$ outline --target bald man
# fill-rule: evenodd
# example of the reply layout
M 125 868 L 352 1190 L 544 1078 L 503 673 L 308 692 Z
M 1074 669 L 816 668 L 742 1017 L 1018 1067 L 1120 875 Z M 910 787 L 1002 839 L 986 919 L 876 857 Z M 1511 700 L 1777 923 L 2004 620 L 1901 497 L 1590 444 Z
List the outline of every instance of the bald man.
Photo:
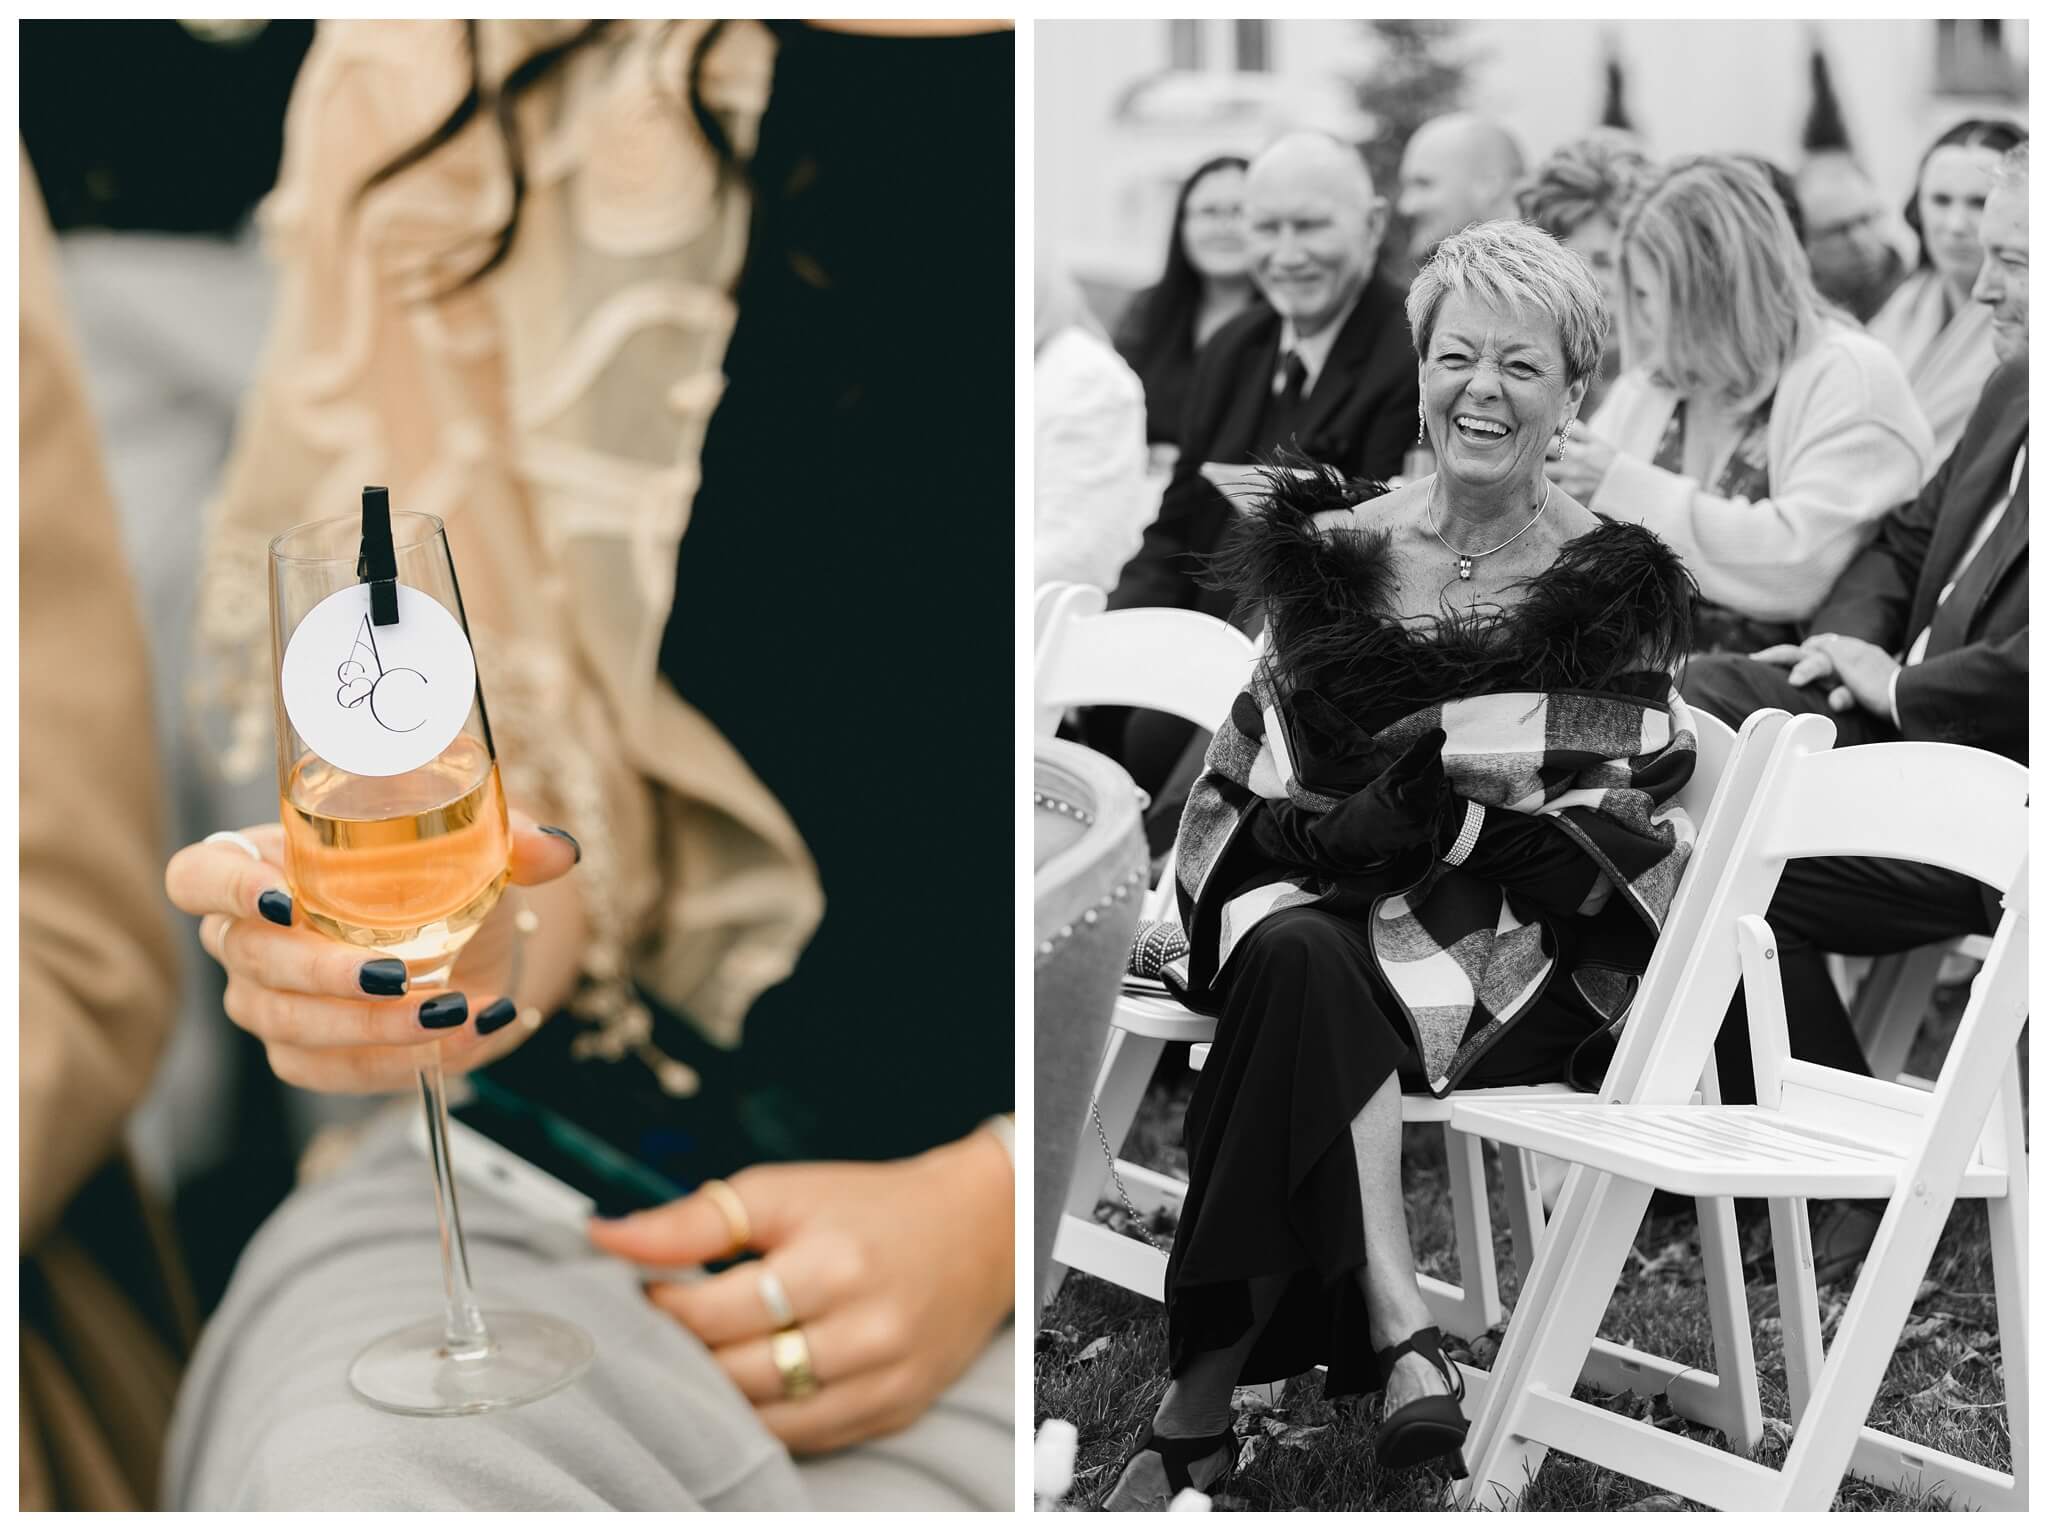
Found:
M 1516 217 L 1512 190 L 1523 173 L 1523 158 L 1515 138 L 1497 123 L 1472 113 L 1458 112 L 1432 118 L 1417 129 L 1406 145 L 1400 167 L 1398 211 L 1409 225 L 1409 256 L 1419 267 L 1443 239 L 1474 222 Z
M 1398 473 L 1417 424 L 1418 382 L 1399 289 L 1374 275 L 1388 210 L 1357 150 L 1322 134 L 1284 136 L 1257 157 L 1247 173 L 1246 213 L 1254 282 L 1264 298 L 1218 331 L 1198 354 L 1181 423 L 1181 455 L 1157 517 L 1110 598 L 1110 608 L 1177 605 L 1229 619 L 1232 599 L 1202 584 L 1204 565 L 1239 512 L 1225 488 L 1244 479 L 1247 465 L 1287 447 L 1357 477 L 1384 479 Z M 1091 728 L 1088 741 L 1120 761 L 1158 801 L 1148 825 L 1157 850 L 1170 843 L 1178 802 L 1161 790 L 1187 742 L 1188 725 L 1150 722 L 1119 711 Z

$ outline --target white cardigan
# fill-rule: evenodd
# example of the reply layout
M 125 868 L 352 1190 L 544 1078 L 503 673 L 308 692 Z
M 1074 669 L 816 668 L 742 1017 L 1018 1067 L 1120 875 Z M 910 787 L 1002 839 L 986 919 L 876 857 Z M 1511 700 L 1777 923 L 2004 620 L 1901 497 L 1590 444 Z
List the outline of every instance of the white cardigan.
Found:
M 1158 489 L 1148 483 L 1143 384 L 1112 348 L 1084 329 L 1070 326 L 1046 341 L 1037 354 L 1034 372 L 1035 452 L 1034 584 L 1068 580 L 1112 590 L 1158 508 Z
M 1614 382 L 1590 427 L 1620 451 L 1592 500 L 1591 510 L 1651 528 L 1682 556 L 1708 600 L 1762 621 L 1797 621 L 1811 614 L 1889 508 L 1916 495 L 1936 465 L 1932 433 L 1896 357 L 1881 343 L 1848 325 L 1831 325 L 1821 341 L 1783 370 L 1766 432 L 1771 498 L 1753 502 L 1708 494 L 1696 480 L 1651 466 L 1677 396 L 1651 382 L 1645 369 L 1631 369 Z

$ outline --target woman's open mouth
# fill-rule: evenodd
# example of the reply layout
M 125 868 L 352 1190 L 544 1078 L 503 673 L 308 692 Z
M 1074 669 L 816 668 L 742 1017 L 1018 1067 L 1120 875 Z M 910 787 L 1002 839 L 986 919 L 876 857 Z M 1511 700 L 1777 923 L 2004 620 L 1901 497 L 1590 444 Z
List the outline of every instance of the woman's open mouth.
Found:
M 1462 414 L 1454 417 L 1453 424 L 1461 438 L 1476 445 L 1488 446 L 1507 439 L 1512 433 L 1512 429 L 1503 423 L 1484 417 Z

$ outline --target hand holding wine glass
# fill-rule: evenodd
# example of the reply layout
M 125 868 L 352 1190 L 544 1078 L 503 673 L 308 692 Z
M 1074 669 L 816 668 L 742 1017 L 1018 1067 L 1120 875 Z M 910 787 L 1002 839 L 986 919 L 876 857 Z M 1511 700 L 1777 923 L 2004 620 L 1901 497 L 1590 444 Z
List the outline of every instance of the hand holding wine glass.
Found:
M 389 1093 L 412 1087 L 418 1068 L 418 1044 L 439 1040 L 444 1071 L 466 1073 L 511 1051 L 530 1033 L 516 1021 L 515 998 L 507 992 L 518 933 L 513 903 L 503 902 L 483 921 L 442 986 L 409 986 L 401 964 L 325 936 L 297 917 L 289 898 L 282 824 L 274 822 L 238 832 L 262 855 L 256 861 L 233 839 L 208 840 L 180 849 L 166 868 L 166 888 L 175 907 L 200 918 L 200 943 L 228 972 L 225 1006 L 230 1019 L 263 1042 L 273 1071 L 289 1085 L 330 1093 Z M 532 888 L 564 877 L 577 863 L 576 844 L 559 830 L 541 828 L 518 812 L 512 812 L 510 882 Z M 458 996 L 462 1005 L 444 1004 L 424 1018 L 422 1008 Z M 531 1005 L 535 996 L 523 987 L 518 1002 Z
M 377 1338 L 355 1358 L 347 1381 L 361 1400 L 390 1412 L 445 1417 L 520 1406 L 568 1386 L 591 1364 L 593 1344 L 577 1325 L 541 1312 L 481 1309 L 472 1286 L 449 1147 L 443 1063 L 473 1068 L 518 1014 L 511 993 L 481 996 L 474 1021 L 455 969 L 464 959 L 515 993 L 525 910 L 500 905 L 507 882 L 558 877 L 576 850 L 513 821 L 504 799 L 499 764 L 445 525 L 436 516 L 391 512 L 386 489 L 365 487 L 361 515 L 310 522 L 274 538 L 269 549 L 280 823 L 183 851 L 167 873 L 175 902 L 206 917 L 209 948 L 230 969 L 229 1013 L 263 1037 L 279 1074 L 329 1088 L 390 1088 L 413 1072 L 424 1108 L 442 1260 L 443 1314 Z

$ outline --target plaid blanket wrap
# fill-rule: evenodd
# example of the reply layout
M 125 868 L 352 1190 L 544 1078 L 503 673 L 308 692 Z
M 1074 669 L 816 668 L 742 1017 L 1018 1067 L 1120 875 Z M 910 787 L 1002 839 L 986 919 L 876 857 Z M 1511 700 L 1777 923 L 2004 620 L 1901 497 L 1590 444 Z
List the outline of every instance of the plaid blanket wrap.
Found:
M 1549 816 L 1598 865 L 1600 880 L 1578 915 L 1572 980 L 1589 1003 L 1618 1031 L 1691 852 L 1695 828 L 1674 799 L 1692 774 L 1697 745 L 1690 710 L 1674 688 L 1661 705 L 1615 694 L 1568 690 L 1499 692 L 1422 708 L 1385 727 L 1373 742 L 1397 753 L 1430 728 L 1444 729 L 1443 760 L 1453 793 L 1494 810 Z M 1462 868 L 1435 863 L 1411 886 L 1374 902 L 1370 945 L 1383 977 L 1405 1010 L 1433 1094 L 1444 1095 L 1551 980 L 1557 942 L 1546 937 L 1545 918 L 1520 919 L 1500 886 Z M 1319 903 L 1334 887 L 1310 877 L 1285 877 L 1205 903 L 1205 882 L 1241 823 L 1252 795 L 1325 812 L 1337 802 L 1295 781 L 1280 710 L 1263 668 L 1219 729 L 1184 815 L 1175 854 L 1178 903 L 1191 948 L 1163 976 L 1198 1007 L 1248 931 L 1277 910 Z

